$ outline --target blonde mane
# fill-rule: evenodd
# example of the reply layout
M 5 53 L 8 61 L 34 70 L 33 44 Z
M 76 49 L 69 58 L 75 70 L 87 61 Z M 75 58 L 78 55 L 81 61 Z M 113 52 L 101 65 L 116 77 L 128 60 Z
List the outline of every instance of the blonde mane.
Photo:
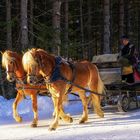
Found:
M 25 72 L 26 71 L 27 71 L 29 66 L 30 68 L 37 67 L 38 67 L 42 65 L 45 65 L 46 63 L 46 61 L 45 61 L 47 57 L 47 60 L 50 60 L 50 57 L 55 57 L 49 54 L 44 50 L 39 48 L 40 49 L 34 48 L 33 48 L 29 50 L 23 55 L 22 62 Z
M 38 50 L 34 48 L 28 51 L 23 55 L 22 62 L 23 66 L 25 71 L 27 71 L 28 67 L 27 67 L 29 63 L 30 66 L 35 65 L 37 66 L 38 64 L 35 60 L 33 56 L 34 52 Z
M 16 57 L 9 55 L 13 53 L 10 51 L 5 51 L 2 55 L 2 65 L 5 69 L 7 63 L 10 61 L 15 61 L 17 59 L 15 58 Z

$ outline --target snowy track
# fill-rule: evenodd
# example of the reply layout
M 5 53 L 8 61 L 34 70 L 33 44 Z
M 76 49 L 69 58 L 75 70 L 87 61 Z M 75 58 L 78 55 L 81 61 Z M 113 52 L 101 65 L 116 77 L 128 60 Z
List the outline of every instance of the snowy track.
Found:
M 39 95 L 38 100 L 39 120 L 37 128 L 31 128 L 30 125 L 33 118 L 33 116 L 31 104 L 31 100 L 23 100 L 19 106 L 18 109 L 19 114 L 23 117 L 23 123 L 19 124 L 15 122 L 12 116 L 12 105 L 14 100 L 7 100 L 2 97 L 0 97 L 0 139 L 5 140 L 17 140 L 21 139 L 26 140 L 33 139 L 56 140 L 140 140 L 140 109 L 131 111 L 127 113 L 123 113 L 117 112 L 117 110 L 114 106 L 112 107 L 108 107 L 104 108 L 105 116 L 105 118 L 101 119 L 96 116 L 92 111 L 90 111 L 89 116 L 89 121 L 84 124 L 78 124 L 78 121 L 82 113 L 82 107 L 81 102 L 71 102 L 66 105 L 65 106 L 65 110 L 66 112 L 71 114 L 74 120 L 73 123 L 70 124 L 60 121 L 60 127 L 55 131 L 50 132 L 48 129 L 49 125 L 51 122 L 53 107 L 51 99 L 46 97 L 40 97 Z
M 57 130 L 52 132 L 48 131 L 48 127 L 50 123 L 51 119 L 41 120 L 39 122 L 39 126 L 36 128 L 30 128 L 30 123 L 32 122 L 28 122 L 20 124 L 12 124 L 4 125 L 0 126 L 0 139 L 11 139 L 9 140 L 16 139 L 26 139 L 24 140 L 31 139 L 35 139 L 56 140 L 97 140 L 95 139 L 102 140 L 140 140 L 140 110 L 130 111 L 132 112 L 126 113 L 119 113 L 115 109 L 111 110 L 105 110 L 105 118 L 101 119 L 99 119 L 96 115 L 92 113 L 89 115 L 89 119 L 87 123 L 83 124 L 78 124 L 79 115 L 75 115 L 73 116 L 74 120 L 74 122 L 70 124 L 62 123 L 64 122 L 60 121 L 60 126 Z

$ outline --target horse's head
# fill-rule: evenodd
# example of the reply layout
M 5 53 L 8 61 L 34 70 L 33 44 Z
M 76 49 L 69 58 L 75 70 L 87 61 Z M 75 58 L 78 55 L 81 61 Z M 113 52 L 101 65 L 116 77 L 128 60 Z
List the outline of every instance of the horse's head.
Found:
M 28 51 L 23 55 L 22 61 L 24 69 L 27 73 L 27 82 L 31 84 L 35 84 L 38 80 L 37 77 L 39 76 L 40 64 L 42 62 L 40 62 L 38 54 L 37 49 L 32 49 Z
M 16 72 L 18 68 L 16 60 L 16 53 L 11 51 L 5 51 L 2 55 L 2 66 L 6 69 L 7 79 L 9 82 L 12 82 L 16 80 Z
M 22 61 L 24 69 L 27 73 L 27 82 L 30 84 L 36 84 L 38 81 L 38 77 L 42 76 L 43 77 L 49 76 L 47 75 L 50 74 L 51 70 L 50 72 L 50 60 L 48 56 L 50 55 L 45 51 L 41 49 L 32 49 L 28 51 L 23 55 Z

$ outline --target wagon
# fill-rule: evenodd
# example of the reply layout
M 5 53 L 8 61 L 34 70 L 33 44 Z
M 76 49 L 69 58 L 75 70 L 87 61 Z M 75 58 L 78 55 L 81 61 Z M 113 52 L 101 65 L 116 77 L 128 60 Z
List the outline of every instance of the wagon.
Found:
M 121 111 L 126 112 L 133 108 L 138 108 L 139 106 L 140 85 L 140 81 L 135 81 L 135 83 L 131 84 L 126 83 L 121 80 L 121 67 L 117 62 L 117 58 L 118 54 L 106 54 L 102 55 L 94 56 L 92 60 L 92 63 L 96 64 L 99 70 L 101 78 L 103 81 L 105 85 L 106 91 L 106 96 L 103 98 L 102 103 L 103 106 L 108 105 L 117 105 L 118 110 Z

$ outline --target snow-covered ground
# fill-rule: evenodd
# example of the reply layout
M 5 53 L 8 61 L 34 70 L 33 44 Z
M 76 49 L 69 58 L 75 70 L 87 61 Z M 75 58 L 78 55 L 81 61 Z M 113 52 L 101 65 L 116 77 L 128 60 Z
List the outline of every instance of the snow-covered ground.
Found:
M 72 115 L 74 120 L 71 124 L 60 121 L 60 127 L 55 131 L 50 132 L 48 129 L 49 125 L 52 120 L 52 117 L 53 107 L 51 99 L 47 97 L 40 97 L 39 95 L 38 99 L 39 117 L 38 127 L 36 128 L 31 128 L 30 125 L 33 118 L 33 116 L 30 99 L 26 99 L 21 102 L 18 108 L 19 113 L 23 118 L 23 122 L 20 124 L 16 123 L 12 117 L 12 104 L 14 100 L 7 100 L 2 97 L 0 97 L 0 139 L 7 139 L 11 140 L 16 139 L 24 139 L 26 140 L 31 139 L 60 140 L 116 140 L 140 140 L 140 109 L 131 111 L 126 113 L 119 113 L 115 107 L 108 107 L 104 108 L 105 114 L 105 118 L 101 119 L 95 114 L 91 111 L 89 113 L 89 119 L 87 123 L 83 124 L 78 124 L 78 120 L 80 117 L 82 113 L 82 107 L 81 102 L 77 101 L 78 102 L 71 102 L 66 105 L 65 106 L 65 110 Z

